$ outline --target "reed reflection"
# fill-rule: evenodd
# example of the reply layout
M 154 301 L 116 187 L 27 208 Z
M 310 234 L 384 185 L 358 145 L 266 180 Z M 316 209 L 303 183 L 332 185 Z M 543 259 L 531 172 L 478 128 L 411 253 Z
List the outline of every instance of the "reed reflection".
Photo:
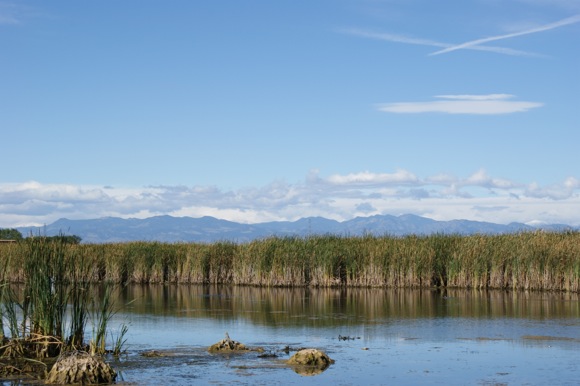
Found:
M 525 292 L 474 290 L 375 289 L 347 288 L 265 288 L 238 286 L 166 285 L 132 285 L 117 289 L 117 305 L 125 312 L 141 314 L 168 315 L 179 317 L 198 317 L 223 319 L 248 318 L 253 324 L 299 326 L 306 323 L 322 327 L 342 324 L 346 322 L 366 324 L 394 319 L 439 318 L 453 317 L 470 318 L 525 318 L 529 319 L 564 318 L 580 318 L 579 295 L 571 293 Z

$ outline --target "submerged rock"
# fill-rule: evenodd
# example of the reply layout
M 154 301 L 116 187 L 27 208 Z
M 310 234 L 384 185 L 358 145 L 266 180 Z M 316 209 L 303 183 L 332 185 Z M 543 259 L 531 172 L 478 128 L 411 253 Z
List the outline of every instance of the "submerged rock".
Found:
M 167 356 L 167 354 L 156 350 L 151 350 L 149 351 L 143 352 L 142 351 L 141 356 L 146 357 L 163 357 Z
M 293 366 L 295 372 L 302 375 L 314 375 L 322 373 L 325 370 L 334 362 L 327 354 L 320 350 L 314 349 L 302 349 L 293 355 L 286 363 Z
M 100 356 L 92 355 L 83 351 L 66 352 L 60 355 L 50 371 L 46 379 L 46 383 L 53 384 L 109 384 L 115 381 L 117 374 Z

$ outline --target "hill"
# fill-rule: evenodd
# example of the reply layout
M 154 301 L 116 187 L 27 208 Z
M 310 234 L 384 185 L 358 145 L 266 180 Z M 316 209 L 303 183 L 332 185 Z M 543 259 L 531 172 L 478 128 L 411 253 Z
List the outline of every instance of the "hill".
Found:
M 17 228 L 23 235 L 38 234 L 52 236 L 60 233 L 80 236 L 83 243 L 104 243 L 138 241 L 181 242 L 211 242 L 227 240 L 237 242 L 245 242 L 270 236 L 304 236 L 316 234 L 334 234 L 346 236 L 357 236 L 365 234 L 402 236 L 411 234 L 424 235 L 437 233 L 450 234 L 501 234 L 535 230 L 540 228 L 521 223 L 501 224 L 464 220 L 438 221 L 419 216 L 407 214 L 399 216 L 383 215 L 356 218 L 341 222 L 320 217 L 303 218 L 296 221 L 269 222 L 254 224 L 245 224 L 223 220 L 208 216 L 199 218 L 186 217 L 158 216 L 142 219 L 126 219 L 111 217 L 95 219 L 79 220 L 60 219 L 53 223 L 42 227 L 29 227 Z M 540 229 L 553 230 L 573 229 L 565 225 L 543 225 Z

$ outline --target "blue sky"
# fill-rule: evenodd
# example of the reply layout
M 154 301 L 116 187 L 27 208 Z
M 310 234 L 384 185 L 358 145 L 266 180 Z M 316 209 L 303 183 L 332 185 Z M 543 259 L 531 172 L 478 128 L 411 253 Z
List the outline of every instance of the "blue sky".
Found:
M 197 217 L 208 215 L 246 223 L 320 216 L 342 220 L 360 216 L 412 213 L 440 220 L 461 219 L 498 222 L 560 222 L 580 226 L 580 163 L 577 156 L 580 139 L 580 0 L 324 0 L 304 1 L 232 0 L 162 1 L 135 0 L 87 2 L 54 0 L 0 0 L 0 119 L 2 172 L 0 176 L 0 227 L 49 224 L 59 218 L 146 217 L 162 214 Z

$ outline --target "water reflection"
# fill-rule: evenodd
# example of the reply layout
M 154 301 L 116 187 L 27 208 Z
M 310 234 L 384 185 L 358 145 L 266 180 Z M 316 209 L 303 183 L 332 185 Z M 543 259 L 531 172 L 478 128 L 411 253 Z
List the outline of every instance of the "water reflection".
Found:
M 116 294 L 119 311 L 114 322 L 128 320 L 130 324 L 128 340 L 130 354 L 117 365 L 129 383 L 146 384 L 191 384 L 192 380 L 202 384 L 281 385 L 397 385 L 436 384 L 458 385 L 473 384 L 577 384 L 576 353 L 580 347 L 580 311 L 578 294 L 566 293 L 449 290 L 345 289 L 278 288 L 148 285 L 118 288 Z M 282 364 L 290 355 L 282 350 L 286 346 L 323 349 L 336 363 L 316 377 L 302 377 Z M 265 359 L 255 355 L 216 356 L 207 353 L 207 347 L 222 338 L 225 331 L 246 345 L 263 347 L 278 358 Z M 153 349 L 163 350 L 174 354 L 160 359 L 143 358 L 139 353 Z
M 143 286 L 130 286 L 117 289 L 118 305 L 132 313 L 225 319 L 245 317 L 255 324 L 268 325 L 303 325 L 305 320 L 316 320 L 315 325 L 321 327 L 336 325 L 348 320 L 366 323 L 388 319 L 415 319 L 456 317 L 461 318 L 521 318 L 537 320 L 545 319 L 580 318 L 580 306 L 578 294 L 567 293 L 494 291 L 482 290 L 420 290 L 329 288 L 320 289 L 304 288 L 266 288 L 226 286 L 147 285 Z

